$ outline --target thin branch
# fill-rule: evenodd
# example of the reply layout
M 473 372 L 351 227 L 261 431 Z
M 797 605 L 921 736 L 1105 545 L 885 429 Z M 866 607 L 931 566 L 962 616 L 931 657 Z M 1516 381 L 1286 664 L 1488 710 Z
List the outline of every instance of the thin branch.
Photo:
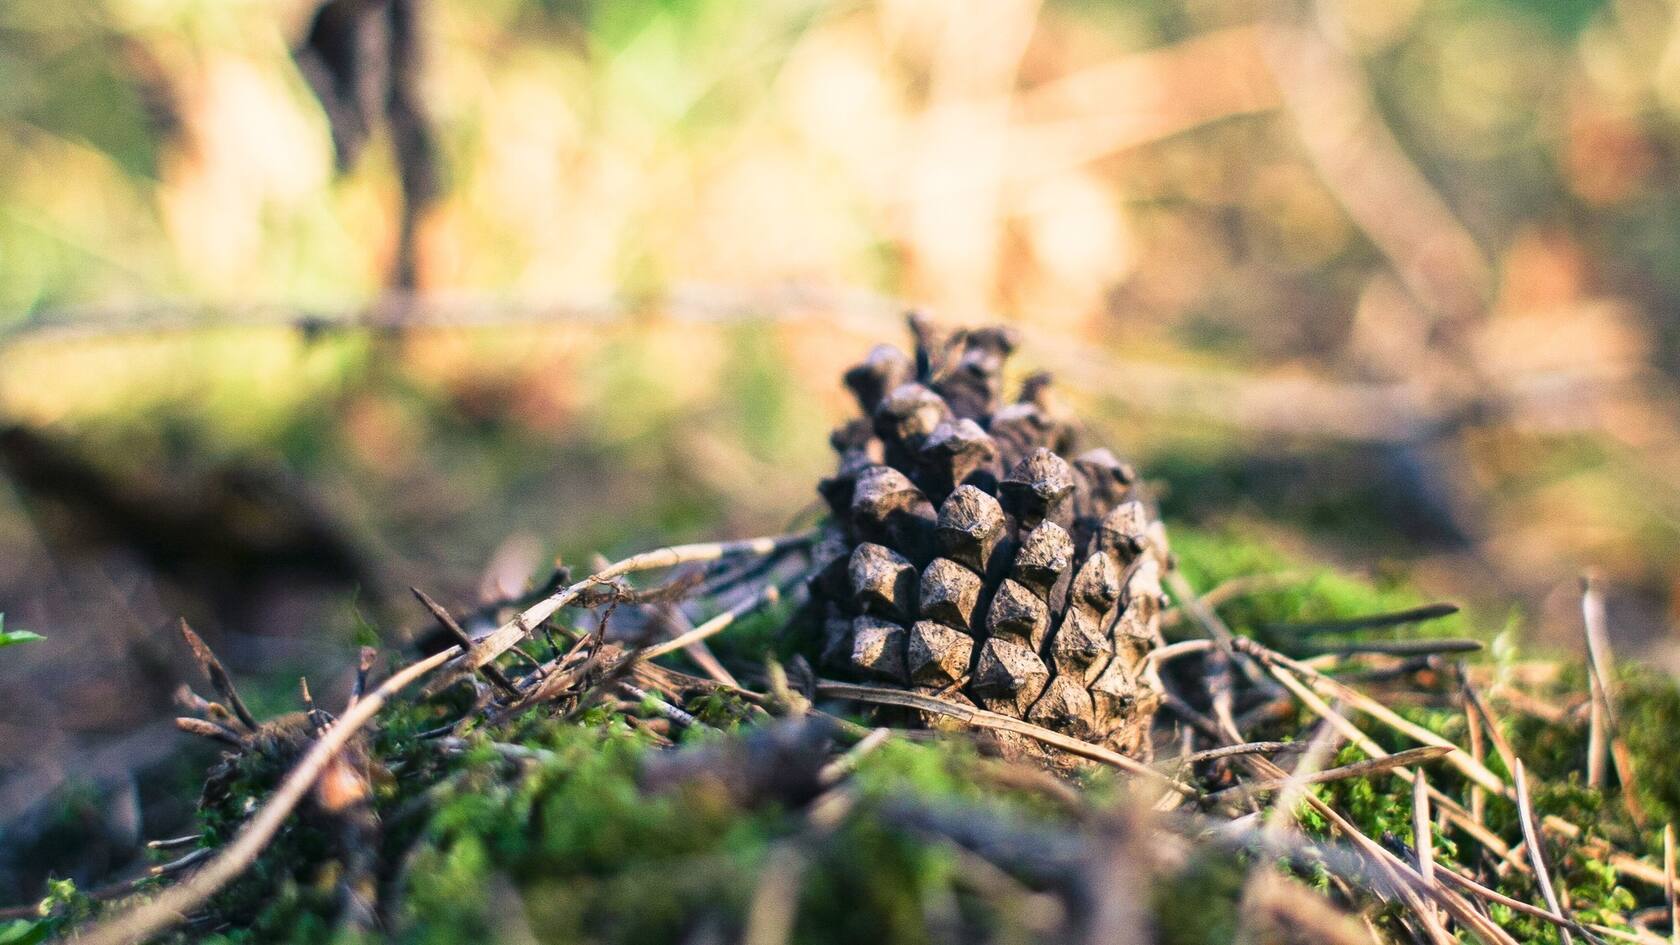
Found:
M 1424 744 L 1448 746 L 1452 750 L 1447 760 L 1468 778 L 1503 796 L 1508 793 L 1503 780 L 1456 745 L 1436 734 L 1403 718 L 1379 702 L 1312 668 L 1282 655 L 1248 638 L 1236 640 L 1238 648 L 1256 656 L 1263 662 L 1274 666 L 1280 664 L 1306 678 L 1316 690 L 1344 701 L 1402 733 Z
M 484 637 L 457 661 L 444 681 L 451 681 L 458 673 L 475 670 L 499 656 L 524 638 L 532 627 L 539 626 L 586 591 L 627 573 L 671 567 L 686 563 L 716 560 L 737 555 L 768 555 L 787 548 L 809 544 L 817 537 L 815 529 L 799 533 L 734 541 L 671 546 L 637 554 L 614 563 L 598 572 L 539 601 Z
M 472 638 L 447 610 L 418 587 L 410 587 L 411 592 L 427 610 L 441 627 L 465 650 L 470 650 L 474 644 Z M 521 695 L 519 688 L 501 672 L 499 668 L 492 663 L 488 663 L 480 669 L 492 683 L 516 698 Z
M 629 682 L 620 680 L 618 685 L 621 690 L 633 698 L 649 704 L 665 718 L 685 728 L 696 727 L 710 728 L 688 712 Z
M 1298 742 L 1261 741 L 1229 745 L 1201 751 L 1190 754 L 1157 760 L 1154 764 L 1157 768 L 1174 767 L 1185 767 L 1212 761 L 1252 754 L 1278 754 L 1303 750 L 1305 744 Z
M 254 732 L 258 727 L 258 723 L 240 697 L 227 671 L 206 643 L 190 627 L 183 618 L 179 625 L 180 631 L 196 659 L 218 693 L 227 703 L 241 723 Z
M 739 618 L 764 606 L 774 605 L 780 598 L 781 592 L 775 584 L 767 584 L 759 593 L 678 636 L 658 644 L 637 650 L 632 656 L 638 660 L 650 660 L 684 648 L 716 634 L 727 628 Z
M 818 680 L 817 695 L 866 703 L 916 709 L 950 717 L 976 727 L 1009 732 L 1025 736 L 1080 757 L 1105 763 L 1125 771 L 1151 779 L 1182 795 L 1193 797 L 1200 793 L 1195 789 L 1123 754 L 1011 717 L 913 692 Z

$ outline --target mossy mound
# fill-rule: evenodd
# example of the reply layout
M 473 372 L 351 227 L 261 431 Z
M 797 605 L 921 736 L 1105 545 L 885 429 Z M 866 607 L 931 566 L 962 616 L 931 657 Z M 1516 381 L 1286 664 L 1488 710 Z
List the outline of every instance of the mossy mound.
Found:
M 355 747 L 367 789 L 354 818 L 316 799 L 300 808 L 249 869 L 168 935 L 178 942 L 678 942 L 921 943 L 1114 941 L 1219 944 L 1248 933 L 1266 940 L 1335 941 L 1340 933 L 1409 941 L 1423 924 L 1337 829 L 1308 807 L 1297 811 L 1302 830 L 1268 834 L 1236 807 L 1192 800 L 1153 814 L 1159 783 L 1095 765 L 1049 771 L 997 757 L 984 731 L 899 730 L 884 739 L 840 717 L 850 706 L 810 700 L 796 664 L 775 663 L 780 613 L 713 639 L 745 691 L 687 676 L 680 652 L 633 678 L 646 689 L 615 691 L 609 675 L 515 712 L 497 707 L 485 682 L 464 679 L 432 696 L 410 695 L 390 704 Z M 1661 863 L 1662 827 L 1680 807 L 1680 770 L 1667 746 L 1680 706 L 1672 681 L 1626 668 L 1617 687 L 1620 733 L 1636 773 L 1630 806 L 1620 784 L 1586 787 L 1585 674 L 1518 660 L 1503 641 L 1468 660 L 1465 672 L 1499 710 L 1501 733 L 1526 764 L 1551 876 L 1577 927 L 1637 934 L 1635 920 L 1663 902 L 1661 887 L 1641 880 Z M 1287 582 L 1255 582 L 1220 608 L 1231 627 L 1302 655 L 1328 644 L 1291 627 L 1423 604 L 1412 592 L 1309 567 L 1226 534 L 1178 528 L 1181 568 L 1202 594 L 1236 579 L 1290 572 Z M 1374 655 L 1325 662 L 1339 678 L 1380 691 L 1393 712 L 1458 745 L 1468 736 L 1457 663 L 1445 659 Z M 1313 785 L 1307 790 L 1405 862 L 1414 858 L 1410 786 L 1389 772 Z M 296 755 L 273 751 L 234 753 L 215 771 L 201 809 L 202 848 L 222 848 L 264 801 Z M 1531 872 L 1501 867 L 1486 845 L 1450 823 L 1433 829 L 1433 860 L 1536 908 L 1545 902 Z M 44 905 L 49 916 L 0 928 L 0 942 L 28 943 L 150 897 L 155 881 L 105 902 L 61 886 Z M 1319 719 L 1298 703 L 1267 699 L 1237 683 L 1244 738 L 1290 742 L 1311 738 Z M 1179 765 L 1164 757 L 1157 768 L 1205 795 L 1251 779 L 1233 758 Z M 1459 615 L 1433 624 L 1335 634 L 1342 643 L 1473 635 L 1474 620 Z M 1493 902 L 1484 913 L 1516 941 L 1559 941 L 1554 923 Z M 1516 804 L 1486 792 L 1482 824 L 1510 847 L 1522 838 Z M 1453 768 L 1432 763 L 1428 783 L 1468 808 L 1473 784 Z M 1397 752 L 1418 744 L 1350 707 L 1345 711 L 1380 747 Z M 1169 692 L 1187 692 L 1216 649 L 1165 672 Z M 1172 755 L 1184 724 L 1164 712 L 1155 732 L 1161 755 Z M 525 649 L 537 660 L 555 659 L 572 644 L 533 636 Z M 1361 749 L 1343 745 L 1320 760 L 1319 769 L 1363 761 Z M 1166 620 L 1169 641 L 1195 637 L 1188 618 Z M 1492 747 L 1485 762 L 1501 778 L 1510 774 Z M 516 677 L 521 663 L 510 655 L 499 665 Z

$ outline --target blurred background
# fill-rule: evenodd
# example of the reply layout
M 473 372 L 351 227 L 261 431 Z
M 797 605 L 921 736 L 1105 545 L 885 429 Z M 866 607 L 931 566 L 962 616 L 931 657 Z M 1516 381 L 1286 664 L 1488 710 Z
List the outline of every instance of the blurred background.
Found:
M 1580 639 L 1576 577 L 1588 566 L 1606 575 L 1616 642 L 1627 655 L 1680 670 L 1680 101 L 1680 4 L 1672 0 L 1140 0 L 889 0 L 825 3 L 808 0 L 25 0 L 0 6 L 0 613 L 48 639 L 0 652 L 0 891 L 9 902 L 36 895 L 46 870 L 92 878 L 133 856 L 133 841 L 183 822 L 206 756 L 182 758 L 169 693 L 196 675 L 172 626 L 183 615 L 215 645 L 260 713 L 292 709 L 300 673 L 329 706 L 341 700 L 357 642 L 397 644 L 422 621 L 405 588 L 414 583 L 458 611 L 518 590 L 551 565 L 678 540 L 774 533 L 811 514 L 829 426 L 850 410 L 837 375 L 878 340 L 904 341 L 901 313 L 911 303 L 955 323 L 1003 317 L 1023 330 L 1022 369 L 1051 368 L 1090 429 L 1152 478 L 1174 528 L 1243 537 L 1470 605 L 1475 621 L 1562 651 Z

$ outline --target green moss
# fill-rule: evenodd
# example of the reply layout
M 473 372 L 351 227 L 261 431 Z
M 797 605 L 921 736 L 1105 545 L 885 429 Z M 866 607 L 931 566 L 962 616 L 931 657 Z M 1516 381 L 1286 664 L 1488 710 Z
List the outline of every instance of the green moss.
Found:
M 1180 569 L 1190 585 L 1202 594 L 1232 579 L 1254 577 L 1286 577 L 1275 586 L 1263 586 L 1220 605 L 1219 614 L 1235 629 L 1253 635 L 1270 645 L 1287 649 L 1302 642 L 1301 637 L 1271 630 L 1275 625 L 1351 618 L 1397 611 L 1432 602 L 1396 577 L 1361 577 L 1338 572 L 1323 565 L 1293 556 L 1258 541 L 1237 526 L 1212 529 L 1201 529 L 1171 525 L 1172 541 Z M 1476 635 L 1467 616 L 1461 614 L 1381 631 L 1381 639 L 1402 639 Z M 1348 638 L 1344 635 L 1314 635 L 1313 642 Z
M 1157 877 L 1151 890 L 1153 908 L 1160 945 L 1204 945 L 1236 941 L 1238 937 L 1238 907 L 1249 866 L 1247 858 L 1209 852 L 1191 857 L 1183 869 Z

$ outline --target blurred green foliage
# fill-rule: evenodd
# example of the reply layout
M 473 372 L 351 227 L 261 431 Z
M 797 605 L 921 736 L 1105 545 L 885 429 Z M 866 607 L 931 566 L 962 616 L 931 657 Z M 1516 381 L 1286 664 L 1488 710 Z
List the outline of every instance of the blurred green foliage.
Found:
M 27 630 L 18 630 L 6 631 L 4 627 L 4 614 L 0 612 L 0 647 L 4 647 L 22 643 L 45 639 L 40 635 Z

